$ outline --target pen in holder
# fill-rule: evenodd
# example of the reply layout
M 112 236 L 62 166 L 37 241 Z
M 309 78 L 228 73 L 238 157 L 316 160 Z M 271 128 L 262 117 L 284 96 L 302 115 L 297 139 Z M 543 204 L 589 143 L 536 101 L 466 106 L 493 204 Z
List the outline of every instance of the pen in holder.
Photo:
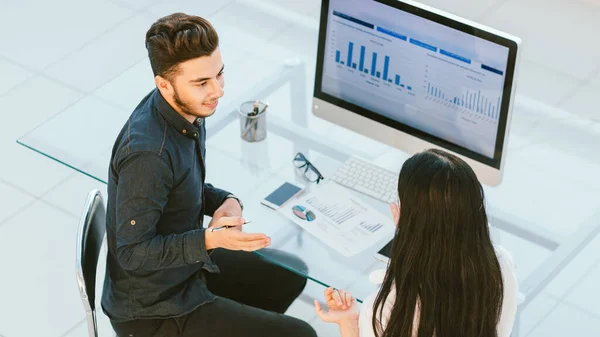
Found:
M 266 110 L 268 106 L 268 103 L 261 101 L 248 101 L 241 104 L 239 109 L 240 119 L 240 126 L 241 138 L 249 142 L 256 142 L 265 139 L 267 134 L 266 114 Z

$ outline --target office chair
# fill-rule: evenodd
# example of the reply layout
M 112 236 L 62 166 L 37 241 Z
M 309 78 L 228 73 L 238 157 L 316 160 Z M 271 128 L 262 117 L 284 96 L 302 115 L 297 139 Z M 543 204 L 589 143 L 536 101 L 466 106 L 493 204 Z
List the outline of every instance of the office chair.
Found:
M 92 337 L 98 337 L 97 323 L 95 306 L 96 282 L 96 270 L 102 244 L 105 234 L 105 223 L 106 213 L 101 195 L 99 191 L 95 189 L 89 192 L 85 206 L 80 220 L 77 237 L 76 262 L 76 275 L 80 294 L 86 314 L 89 336 Z

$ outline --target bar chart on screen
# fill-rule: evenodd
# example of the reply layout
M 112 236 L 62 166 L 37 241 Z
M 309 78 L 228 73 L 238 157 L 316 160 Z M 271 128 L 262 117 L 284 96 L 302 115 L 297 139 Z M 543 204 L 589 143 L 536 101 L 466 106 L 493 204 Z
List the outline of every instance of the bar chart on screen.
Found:
M 364 14 L 359 10 L 349 10 L 343 13 L 335 9 L 328 23 L 321 84 L 321 91 L 335 97 L 340 97 L 362 108 L 422 131 L 435 134 L 441 138 L 463 146 L 471 146 L 476 138 L 478 145 L 476 150 L 488 156 L 494 152 L 500 118 L 506 108 L 502 105 L 506 66 L 475 48 L 467 48 L 451 39 L 437 39 L 403 22 L 374 18 Z
M 342 60 L 342 53 L 340 50 L 336 50 L 335 62 L 343 66 L 356 70 L 360 73 L 363 73 L 375 78 L 380 79 L 385 82 L 390 83 L 400 88 L 405 88 L 410 91 L 412 90 L 412 85 L 404 82 L 401 74 L 397 73 L 393 74 L 390 70 L 391 61 L 391 57 L 387 55 L 383 55 L 383 57 L 377 52 L 367 50 L 367 47 L 363 45 L 357 45 L 351 41 L 347 45 L 347 49 L 345 52 L 345 58 Z M 356 48 L 360 51 L 358 53 L 354 52 Z M 358 55 L 358 60 L 354 59 Z
M 491 97 L 481 90 L 461 88 L 445 89 L 430 82 L 427 82 L 426 91 L 428 99 L 434 100 L 439 103 L 447 106 L 450 105 L 455 108 L 464 110 L 492 120 L 498 120 L 499 116 L 500 97 Z M 448 93 L 451 89 L 453 93 Z

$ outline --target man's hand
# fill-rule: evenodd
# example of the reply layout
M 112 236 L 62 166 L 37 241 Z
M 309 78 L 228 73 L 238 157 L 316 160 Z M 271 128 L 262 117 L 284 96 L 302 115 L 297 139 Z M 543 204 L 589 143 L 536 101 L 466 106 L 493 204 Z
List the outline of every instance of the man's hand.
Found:
M 222 217 L 242 217 L 242 211 L 241 207 L 239 203 L 236 199 L 232 198 L 227 198 L 223 203 L 214 213 L 211 221 L 207 227 L 216 227 L 215 223 Z M 238 229 L 241 230 L 241 226 L 238 227 Z
M 245 221 L 242 217 L 221 217 L 219 220 L 211 221 L 212 226 L 205 231 L 205 245 L 207 250 L 218 248 L 224 248 L 230 250 L 234 250 L 253 251 L 264 248 L 269 246 L 271 242 L 270 238 L 264 234 L 260 233 L 253 234 L 249 233 L 244 233 L 239 230 Z M 225 229 L 212 232 L 211 227 L 215 228 L 222 226 L 237 226 L 234 228 Z

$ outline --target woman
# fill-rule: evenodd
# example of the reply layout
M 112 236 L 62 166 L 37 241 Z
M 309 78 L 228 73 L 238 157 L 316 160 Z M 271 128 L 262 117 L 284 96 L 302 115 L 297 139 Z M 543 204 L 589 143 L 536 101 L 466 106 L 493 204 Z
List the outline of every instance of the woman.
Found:
M 389 265 L 379 291 L 366 299 L 359 313 L 357 302 L 350 294 L 329 288 L 325 292 L 328 311 L 323 311 L 316 300 L 314 309 L 323 321 L 338 323 L 343 337 L 369 336 L 388 337 L 509 337 L 511 332 L 516 311 L 517 283 L 511 258 L 505 250 L 499 247 L 495 248 L 491 242 L 484 202 L 484 192 L 472 169 L 462 159 L 440 150 L 427 150 L 408 159 L 404 164 L 399 176 L 398 187 L 399 203 L 390 205 L 397 228 L 392 245 Z

